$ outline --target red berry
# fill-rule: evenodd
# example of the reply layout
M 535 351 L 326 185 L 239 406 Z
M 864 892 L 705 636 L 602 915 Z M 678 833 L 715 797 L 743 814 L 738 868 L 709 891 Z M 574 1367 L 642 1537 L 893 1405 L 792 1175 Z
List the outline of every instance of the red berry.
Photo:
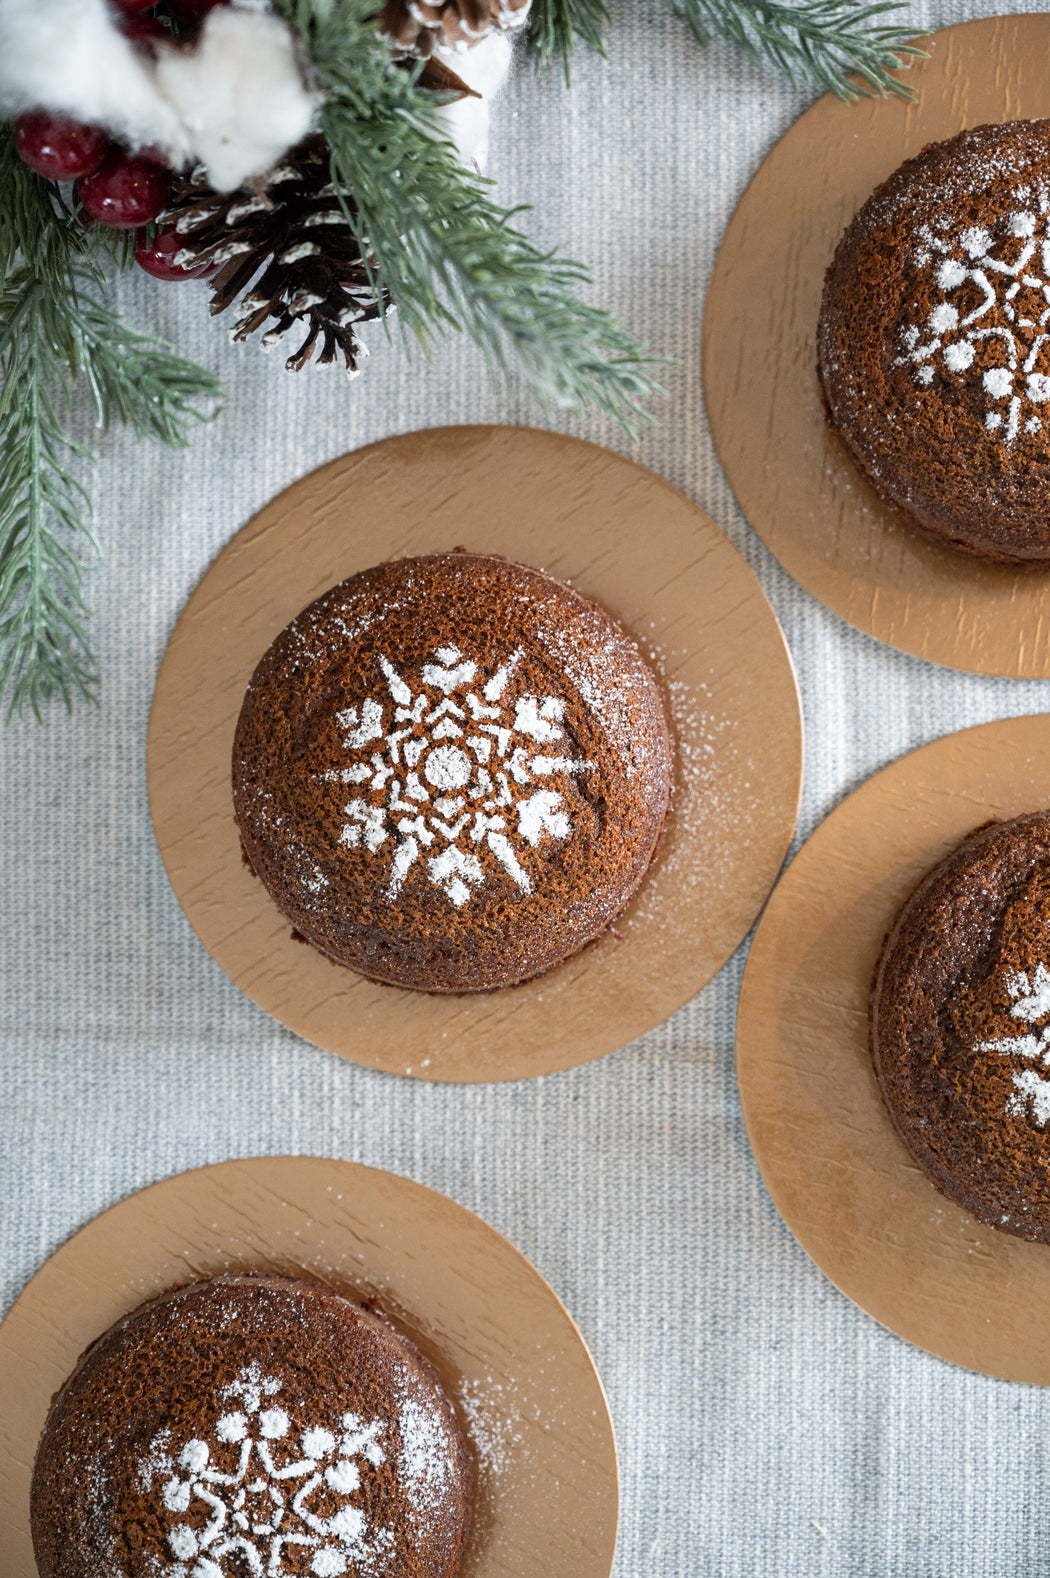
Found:
M 152 243 L 147 243 L 145 230 L 141 232 L 135 256 L 138 264 L 148 273 L 157 278 L 167 280 L 181 280 L 206 277 L 216 272 L 214 265 L 209 264 L 187 267 L 177 264 L 175 260 L 176 254 L 186 246 L 185 238 L 177 233 L 174 226 L 156 231 Z
M 218 5 L 228 3 L 228 0 L 171 0 L 173 10 L 187 20 L 202 17 Z
M 25 112 L 15 122 L 15 141 L 17 150 L 24 162 L 38 174 L 57 181 L 69 180 L 88 175 L 100 167 L 109 145 L 109 137 L 106 131 L 42 109 Z
M 163 25 L 158 18 L 151 14 L 123 16 L 119 22 L 120 30 L 124 36 L 134 43 L 150 43 L 159 39 L 171 39 L 171 33 Z
M 171 168 L 170 158 L 163 148 L 156 144 L 146 144 L 134 149 L 134 156 L 138 159 L 157 165 L 166 170 Z
M 126 16 L 135 16 L 155 8 L 159 0 L 113 0 L 117 10 Z
M 146 224 L 158 216 L 166 204 L 169 186 L 168 174 L 155 163 L 130 155 L 118 148 L 112 148 L 97 171 L 77 183 L 77 195 L 83 208 L 90 218 L 113 228 L 135 228 Z

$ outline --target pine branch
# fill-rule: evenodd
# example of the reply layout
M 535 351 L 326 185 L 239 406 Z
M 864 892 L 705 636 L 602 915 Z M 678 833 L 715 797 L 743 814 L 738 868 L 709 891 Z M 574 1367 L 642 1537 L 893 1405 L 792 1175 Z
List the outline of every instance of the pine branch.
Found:
M 91 452 L 68 433 L 73 392 L 79 377 L 89 383 L 101 429 L 117 419 L 139 433 L 181 446 L 189 419 L 203 415 L 194 402 L 219 394 L 212 375 L 174 356 L 163 343 L 128 330 L 99 299 L 106 280 L 101 258 L 125 250 L 96 227 L 86 227 L 71 212 L 57 187 L 30 172 L 17 157 L 9 130 L 0 131 L 0 696 L 6 696 L 8 718 L 29 708 L 40 718 L 42 708 L 58 696 L 70 707 L 75 696 L 93 697 L 97 677 L 84 632 L 83 566 L 77 544 L 94 544 L 88 524 L 90 500 L 73 467 L 92 459 Z
M 42 706 L 59 694 L 69 708 L 74 694 L 93 698 L 96 672 L 83 633 L 82 566 L 69 543 L 84 532 L 83 515 L 90 501 L 69 470 L 70 458 L 87 459 L 87 449 L 66 439 L 48 387 L 51 353 L 35 331 L 41 309 L 40 290 L 24 271 L 8 278 L 0 295 L 0 333 L 4 346 L 0 403 L 0 694 L 7 694 L 7 718 L 29 705 L 39 720 Z
M 602 0 L 534 0 L 526 40 L 528 49 L 538 69 L 545 67 L 556 57 L 561 60 L 567 86 L 570 80 L 570 64 L 577 39 L 603 56 L 602 30 L 609 22 L 609 14 Z
M 700 44 L 707 44 L 714 35 L 728 38 L 751 53 L 772 63 L 793 82 L 828 90 L 847 103 L 862 95 L 891 93 L 913 101 L 916 92 L 891 74 L 927 53 L 909 41 L 912 34 L 905 26 L 879 24 L 877 19 L 901 8 L 901 0 L 884 0 L 858 5 L 855 0 L 801 0 L 791 5 L 775 0 L 669 0 L 672 9 L 688 26 Z
M 686 23 L 701 46 L 718 36 L 726 38 L 779 69 L 794 84 L 826 89 L 847 102 L 867 93 L 891 93 L 913 100 L 916 93 L 892 74 L 927 52 L 909 42 L 913 31 L 904 26 L 882 24 L 877 19 L 903 7 L 903 0 L 802 0 L 792 4 L 774 0 L 665 0 L 674 14 Z M 568 82 L 570 59 L 577 39 L 603 53 L 601 33 L 609 18 L 602 0 L 535 0 L 527 43 L 539 67 L 560 56 Z
M 485 190 L 492 184 L 464 172 L 433 114 L 433 97 L 392 61 L 388 46 L 375 31 L 371 0 L 277 0 L 277 7 L 301 32 L 326 96 L 321 123 L 332 149 L 332 179 L 344 198 L 344 210 L 374 274 L 377 289 L 385 288 L 397 307 L 402 327 L 425 345 L 433 333 L 462 329 L 482 348 L 494 372 L 505 377 L 520 368 L 544 407 L 596 406 L 634 435 L 634 418 L 646 416 L 642 403 L 653 391 L 650 357 L 608 314 L 582 301 L 575 291 L 590 279 L 584 266 L 538 249 L 513 223 L 519 211 L 500 208 Z
M 129 329 L 115 312 L 86 297 L 80 302 L 81 316 L 77 326 L 79 361 L 73 368 L 87 381 L 94 399 L 98 426 L 105 432 L 115 422 L 132 429 L 139 436 L 157 439 L 176 449 L 188 445 L 188 425 L 193 420 L 205 420 L 215 411 L 201 410 L 198 401 L 217 399 L 221 392 L 217 379 L 197 365 L 176 356 L 165 342 Z

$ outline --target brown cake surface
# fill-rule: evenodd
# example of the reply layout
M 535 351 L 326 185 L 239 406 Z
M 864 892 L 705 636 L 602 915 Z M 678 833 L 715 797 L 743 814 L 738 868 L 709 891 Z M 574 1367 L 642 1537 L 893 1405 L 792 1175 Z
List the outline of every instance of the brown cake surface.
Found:
M 1024 1238 L 1050 1241 L 1050 812 L 1039 812 L 978 830 L 938 865 L 904 905 L 888 938 L 876 972 L 871 1003 L 871 1047 L 876 1076 L 893 1121 L 914 1159 L 944 1194 L 982 1222 Z
M 317 1283 L 265 1274 L 219 1276 L 161 1296 L 132 1313 L 89 1348 L 53 1403 L 37 1453 L 32 1486 L 32 1539 L 40 1578 L 415 1578 L 451 1578 L 458 1566 L 471 1515 L 472 1467 L 452 1410 L 430 1365 L 384 1316 Z
M 830 420 L 871 486 L 910 522 L 946 544 L 997 562 L 1037 568 L 1050 557 L 1050 119 L 978 127 L 922 150 L 873 193 L 844 233 L 827 274 L 818 328 L 818 365 Z
M 349 578 L 310 605 L 273 642 L 250 681 L 236 732 L 233 757 L 234 807 L 247 860 L 298 934 L 331 958 L 379 981 L 434 992 L 483 991 L 531 980 L 577 952 L 605 930 L 645 879 L 664 825 L 672 788 L 672 743 L 661 691 L 635 646 L 602 609 L 541 572 L 500 558 L 455 552 L 388 562 Z

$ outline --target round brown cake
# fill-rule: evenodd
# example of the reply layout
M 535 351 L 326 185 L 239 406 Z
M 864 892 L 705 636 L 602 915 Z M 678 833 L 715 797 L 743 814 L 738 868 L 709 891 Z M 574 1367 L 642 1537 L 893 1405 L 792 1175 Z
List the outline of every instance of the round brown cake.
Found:
M 539 571 L 496 557 L 458 551 L 385 563 L 347 579 L 311 604 L 273 642 L 252 677 L 237 726 L 233 756 L 234 806 L 246 859 L 297 933 L 333 960 L 377 981 L 444 994 L 484 991 L 528 981 L 573 955 L 606 930 L 642 883 L 663 830 L 672 791 L 673 747 L 661 689 L 635 646 L 601 608 Z
M 458 1567 L 471 1515 L 472 1467 L 452 1409 L 430 1365 L 383 1315 L 318 1283 L 266 1274 L 222 1275 L 157 1297 L 111 1328 L 82 1357 L 51 1407 L 37 1453 L 31 1495 L 33 1544 L 40 1578 L 449 1578 Z
M 913 1158 L 942 1193 L 983 1223 L 1027 1239 L 1050 1242 L 1050 914 L 1050 812 L 1041 812 L 978 829 L 928 875 L 901 911 L 888 938 L 876 972 L 871 1003 L 871 1049 L 876 1076 L 890 1115 Z
M 818 328 L 818 362 L 828 415 L 861 472 L 883 500 L 942 543 L 999 563 L 1035 567 L 1050 561 L 1050 119 L 981 126 L 923 149 L 874 192 L 846 230 L 827 273 Z

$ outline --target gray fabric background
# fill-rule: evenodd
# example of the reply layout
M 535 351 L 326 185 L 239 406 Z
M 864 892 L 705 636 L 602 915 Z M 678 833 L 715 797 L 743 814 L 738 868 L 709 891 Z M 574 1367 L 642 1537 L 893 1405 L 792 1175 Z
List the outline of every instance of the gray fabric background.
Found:
M 845 1301 L 797 1247 L 768 1199 L 745 1142 L 733 1073 L 734 1013 L 744 949 L 694 1002 L 653 1034 L 592 1066 L 516 1086 L 458 1088 L 416 1084 L 362 1070 L 300 1042 L 241 996 L 205 954 L 178 910 L 155 850 L 146 805 L 142 746 L 154 673 L 179 608 L 210 559 L 255 509 L 294 478 L 343 451 L 396 432 L 451 421 L 543 422 L 524 391 L 505 402 L 487 387 L 478 358 L 464 342 L 439 347 L 429 366 L 382 344 L 357 383 L 320 370 L 295 378 L 207 322 L 199 289 L 137 278 L 120 287 L 126 311 L 222 373 L 230 394 L 227 412 L 181 457 L 118 434 L 105 442 L 95 483 L 105 560 L 89 584 L 104 681 L 101 708 L 11 727 L 0 750 L 3 1099 L 0 1103 L 0 1300 L 5 1308 L 46 1255 L 99 1210 L 160 1177 L 232 1156 L 296 1152 L 351 1158 L 406 1174 L 473 1208 L 514 1241 L 560 1292 L 591 1346 L 611 1398 L 624 1475 L 618 1578 L 775 1574 L 798 1578 L 1029 1578 L 1050 1568 L 1045 1529 L 1050 1395 L 965 1374 L 906 1346 Z M 633 453 L 708 510 L 754 567 L 783 624 L 799 670 L 809 732 L 800 838 L 874 769 L 938 734 L 997 717 L 1050 708 L 1050 685 L 989 680 L 938 670 L 867 640 L 812 602 L 766 554 L 735 507 L 711 446 L 702 406 L 699 355 L 704 288 L 721 232 L 750 174 L 807 100 L 725 45 L 699 52 L 657 2 L 614 1 L 608 63 L 581 57 L 571 92 L 520 67 L 496 119 L 493 165 L 505 202 L 534 202 L 531 231 L 592 264 L 599 296 L 659 352 L 675 357 L 660 424 Z M 959 0 L 913 6 L 916 30 L 981 14 Z M 566 419 L 558 426 L 632 453 L 610 424 Z

